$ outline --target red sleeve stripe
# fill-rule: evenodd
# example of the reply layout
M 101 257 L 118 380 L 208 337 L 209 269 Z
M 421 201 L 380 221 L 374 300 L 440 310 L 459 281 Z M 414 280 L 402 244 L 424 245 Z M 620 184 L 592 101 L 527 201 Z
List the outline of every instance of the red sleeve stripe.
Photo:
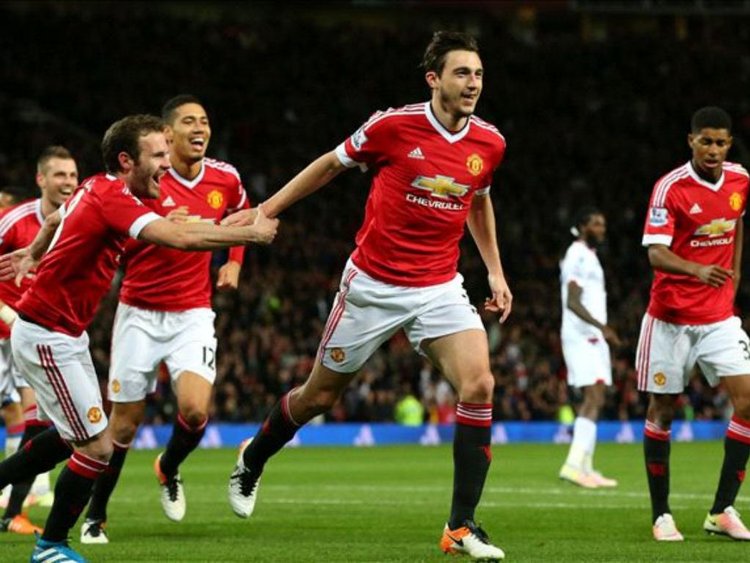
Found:
M 70 458 L 67 465 L 68 468 L 75 473 L 89 479 L 95 480 L 108 466 L 108 462 L 102 462 L 89 457 L 83 454 L 79 451 L 75 451 Z
M 481 427 L 487 427 L 491 426 L 492 420 L 492 404 L 482 404 L 459 402 L 456 409 L 456 423 Z
M 49 345 L 37 345 L 37 350 L 40 360 L 41 365 L 44 370 L 57 397 L 64 414 L 70 425 L 76 441 L 83 441 L 89 437 L 85 427 L 81 421 L 66 385 L 63 377 L 56 365 Z

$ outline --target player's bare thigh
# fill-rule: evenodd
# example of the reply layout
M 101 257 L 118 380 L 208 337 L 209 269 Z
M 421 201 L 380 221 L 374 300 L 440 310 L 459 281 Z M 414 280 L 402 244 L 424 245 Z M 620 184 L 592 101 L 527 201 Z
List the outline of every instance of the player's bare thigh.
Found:
M 291 416 L 297 424 L 303 424 L 319 414 L 329 411 L 358 372 L 348 373 L 342 373 L 336 372 L 326 367 L 316 360 L 310 375 L 303 385 L 293 390 L 290 395 L 289 406 Z
M 184 419 L 192 426 L 198 426 L 206 420 L 210 406 L 213 387 L 212 383 L 203 376 L 188 370 L 185 370 L 178 374 L 176 385 L 176 392 L 178 408 Z
M 432 362 L 457 390 L 459 396 L 459 400 L 467 402 L 486 403 L 491 401 L 494 384 L 494 379 L 490 370 L 487 337 L 485 330 L 471 329 L 436 338 L 426 339 L 421 344 L 422 349 Z

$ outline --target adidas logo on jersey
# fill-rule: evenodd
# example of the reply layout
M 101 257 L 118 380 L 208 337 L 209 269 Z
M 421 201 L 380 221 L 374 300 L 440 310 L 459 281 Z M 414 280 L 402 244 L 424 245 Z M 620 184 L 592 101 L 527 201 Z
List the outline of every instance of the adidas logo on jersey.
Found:
M 411 151 L 408 155 L 409 158 L 424 160 L 425 158 L 420 148 L 421 147 L 417 147 Z
M 165 207 L 174 207 L 177 205 L 176 204 L 171 196 L 167 196 L 167 198 L 162 202 L 162 206 Z
M 703 211 L 701 207 L 700 207 L 698 203 L 694 203 L 689 212 L 689 214 L 695 214 L 702 213 Z

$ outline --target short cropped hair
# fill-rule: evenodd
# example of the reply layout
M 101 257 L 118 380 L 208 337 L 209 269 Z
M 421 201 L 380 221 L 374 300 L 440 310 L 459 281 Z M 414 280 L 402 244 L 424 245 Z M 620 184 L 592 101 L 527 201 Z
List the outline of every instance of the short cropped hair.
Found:
M 450 31 L 438 31 L 433 34 L 432 39 L 428 45 L 423 56 L 422 66 L 426 72 L 435 72 L 439 75 L 441 75 L 445 65 L 447 54 L 452 51 L 461 50 L 474 52 L 479 54 L 479 48 L 477 42 L 472 36 L 462 32 Z
M 162 119 L 169 124 L 173 123 L 175 117 L 176 109 L 186 104 L 193 103 L 203 107 L 203 103 L 196 96 L 189 94 L 180 94 L 166 101 L 163 106 L 161 112 Z
M 697 110 L 693 115 L 691 121 L 691 132 L 695 134 L 700 132 L 703 128 L 720 129 L 726 129 L 730 134 L 732 129 L 732 121 L 730 116 L 724 109 L 713 106 L 708 106 Z
M 118 156 L 121 152 L 125 152 L 138 162 L 140 152 L 139 143 L 140 137 L 156 132 L 164 131 L 165 125 L 161 118 L 145 114 L 138 114 L 125 117 L 111 125 L 105 133 L 101 145 L 102 155 L 106 171 L 110 173 L 115 173 L 121 170 Z
M 578 230 L 579 234 L 585 226 L 589 223 L 594 216 L 603 214 L 599 209 L 593 206 L 584 206 L 577 211 L 575 218 L 574 227 Z
M 42 151 L 37 160 L 37 173 L 44 173 L 46 165 L 51 159 L 56 158 L 68 160 L 68 159 L 73 160 L 73 156 L 71 154 L 65 147 L 57 145 L 53 145 L 47 147 Z

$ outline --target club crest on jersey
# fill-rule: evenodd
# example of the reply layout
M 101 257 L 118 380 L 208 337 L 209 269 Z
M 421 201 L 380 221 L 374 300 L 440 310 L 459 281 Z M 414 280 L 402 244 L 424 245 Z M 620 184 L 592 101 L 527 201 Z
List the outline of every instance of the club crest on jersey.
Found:
M 358 129 L 351 137 L 351 141 L 352 145 L 355 149 L 355 150 L 359 151 L 364 144 L 368 141 L 368 139 L 364 131 L 364 126 Z
M 731 219 L 719 218 L 713 220 L 709 223 L 702 225 L 695 231 L 694 236 L 700 236 L 717 237 L 725 234 L 734 231 L 736 223 L 736 219 Z
M 93 424 L 98 423 L 102 418 L 102 410 L 98 407 L 91 407 L 87 412 L 87 417 L 89 421 Z
M 222 205 L 224 201 L 224 196 L 219 190 L 213 190 L 207 194 L 206 200 L 209 206 L 215 209 L 219 209 Z
M 649 213 L 649 225 L 655 227 L 661 227 L 666 225 L 668 221 L 668 213 L 666 208 L 656 207 L 651 207 Z
M 478 154 L 474 153 L 467 158 L 466 163 L 467 168 L 470 173 L 474 176 L 478 176 L 482 172 L 484 164 L 482 158 Z
M 423 176 L 419 176 L 412 182 L 411 186 L 423 190 L 431 192 L 432 195 L 443 199 L 447 199 L 451 196 L 456 197 L 460 197 L 466 194 L 471 186 L 458 183 L 452 177 L 437 175 L 431 178 Z
M 733 192 L 730 196 L 729 200 L 729 204 L 732 210 L 739 211 L 742 207 L 743 200 L 741 195 L 737 192 Z

